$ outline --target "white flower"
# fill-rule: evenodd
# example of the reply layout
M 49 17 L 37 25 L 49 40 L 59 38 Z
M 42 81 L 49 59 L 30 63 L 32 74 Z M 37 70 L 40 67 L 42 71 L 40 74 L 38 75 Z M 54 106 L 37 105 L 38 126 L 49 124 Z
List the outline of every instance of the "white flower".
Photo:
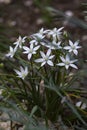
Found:
M 26 50 L 22 53 L 27 54 L 28 54 L 28 59 L 30 60 L 33 54 L 36 54 L 36 51 L 41 47 L 39 46 L 33 47 L 33 44 L 30 44 L 30 48 L 25 46 L 23 46 L 23 49 Z
M 78 53 L 77 49 L 81 48 L 82 47 L 77 45 L 79 44 L 77 40 L 74 44 L 70 39 L 69 41 L 69 46 L 64 47 L 65 50 L 69 50 L 69 52 L 73 52 L 76 56 Z
M 38 44 L 38 40 L 36 38 L 34 39 L 29 42 L 30 44 L 34 44 L 37 45 Z
M 36 59 L 35 62 L 42 62 L 41 65 L 42 66 L 44 66 L 47 62 L 48 65 L 53 66 L 53 62 L 50 60 L 53 59 L 54 55 L 49 55 L 51 54 L 51 50 L 49 48 L 46 54 L 44 52 L 40 51 L 40 53 L 42 57 L 43 58 Z
M 20 35 L 16 42 L 12 43 L 15 45 L 16 45 L 16 47 L 22 48 L 22 44 L 25 42 L 26 36 L 22 38 Z
M 60 46 L 61 42 L 56 43 L 54 40 L 52 43 L 50 43 L 46 44 L 46 47 L 50 48 L 48 49 L 53 49 L 53 50 L 57 49 L 61 49 L 63 47 Z
M 14 70 L 17 74 L 18 76 L 16 77 L 22 78 L 24 81 L 24 79 L 28 74 L 28 67 L 22 68 L 24 67 L 20 66 L 20 71 L 16 70 Z
M 13 56 L 14 56 L 17 49 L 16 47 L 14 48 L 10 46 L 9 49 L 10 47 L 10 52 L 7 54 L 5 55 L 8 57 L 13 58 Z
M 48 35 L 53 37 L 53 40 L 57 41 L 56 40 L 57 37 L 59 41 L 60 37 L 61 33 L 62 34 L 61 30 L 65 27 L 62 27 L 58 29 L 57 28 L 53 28 L 55 29 L 49 31 L 48 34 Z
M 81 102 L 82 101 L 78 101 L 76 104 L 77 107 L 79 107 L 84 110 L 85 108 L 86 110 L 87 106 L 86 104 Z
M 77 69 L 77 66 L 73 64 L 73 63 L 77 61 L 78 60 L 71 60 L 70 62 L 70 59 L 68 55 L 66 55 L 65 59 L 64 57 L 60 57 L 60 58 L 62 62 L 63 63 L 59 63 L 56 65 L 61 66 L 65 66 L 66 69 L 70 68 L 68 67 L 72 67 L 76 69 Z
M 34 36 L 41 40 L 42 39 L 46 36 L 43 34 L 45 34 L 50 30 L 45 30 L 42 28 L 41 28 L 38 33 L 33 34 L 33 36 Z
M 63 47 L 60 46 L 61 42 L 62 41 L 57 42 L 53 40 L 54 41 L 50 42 L 44 39 L 44 40 L 40 42 L 40 44 L 50 49 L 54 49 L 53 50 L 57 49 L 61 49 Z

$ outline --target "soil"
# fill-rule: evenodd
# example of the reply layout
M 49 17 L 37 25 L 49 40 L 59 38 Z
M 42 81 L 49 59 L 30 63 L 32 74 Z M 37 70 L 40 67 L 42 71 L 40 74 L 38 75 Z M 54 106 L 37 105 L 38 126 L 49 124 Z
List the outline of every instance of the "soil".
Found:
M 81 0 L 72 0 L 74 1 L 66 0 L 57 0 L 51 1 L 53 0 L 47 0 L 50 2 L 46 2 L 46 0 L 16 0 L 10 0 L 10 2 L 6 4 L 7 3 L 1 2 L 0 3 L 0 23 L 8 29 L 8 33 L 6 32 L 9 36 L 9 32 L 10 32 L 10 33 L 11 37 L 15 37 L 14 36 L 19 34 L 22 35 L 28 35 L 35 32 L 36 31 L 42 27 L 44 27 L 48 28 L 49 26 L 46 22 L 46 18 L 44 17 L 48 17 L 43 15 L 47 15 L 42 12 L 45 12 L 38 7 L 42 6 L 46 6 L 44 8 L 48 5 L 58 10 L 60 10 L 64 12 L 66 11 L 70 11 L 74 14 L 73 15 L 79 18 L 83 18 L 83 11 L 81 6 L 82 2 Z M 54 20 L 48 24 L 50 24 L 50 27 L 54 27 L 55 26 L 55 22 Z M 61 21 L 60 23 L 58 19 L 56 21 L 58 25 L 56 26 L 59 27 L 61 26 Z M 10 28 L 13 29 L 13 32 L 11 32 L 10 31 Z M 39 4 L 35 1 L 40 1 Z M 3 1 L 7 1 L 5 0 L 0 0 Z M 84 3 L 85 0 L 83 0 Z M 73 29 L 73 27 L 70 28 Z M 75 29 L 74 32 L 76 31 Z

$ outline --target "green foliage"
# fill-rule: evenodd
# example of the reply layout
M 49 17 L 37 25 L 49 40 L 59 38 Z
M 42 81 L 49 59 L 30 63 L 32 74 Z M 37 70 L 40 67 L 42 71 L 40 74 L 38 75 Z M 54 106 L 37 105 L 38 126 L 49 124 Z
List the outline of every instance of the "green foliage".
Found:
M 86 93 L 86 91 L 84 88 L 76 86 L 75 81 L 80 79 L 84 74 L 84 72 L 79 70 L 78 72 L 74 73 L 73 74 L 73 69 L 67 70 L 63 67 L 56 67 L 56 66 L 56 62 L 60 62 L 60 56 L 64 55 L 65 56 L 67 52 L 61 49 L 62 50 L 53 50 L 53 54 L 57 55 L 54 62 L 55 66 L 52 67 L 45 65 L 42 67 L 33 62 L 38 56 L 38 52 L 30 61 L 26 59 L 21 52 L 22 50 L 23 49 L 19 49 L 13 59 L 11 59 L 4 57 L 4 60 L 2 61 L 3 65 L 1 63 L 0 76 L 0 88 L 2 91 L 0 98 L 1 98 L 0 109 L 0 111 L 7 113 L 9 116 L 9 120 L 17 122 L 24 126 L 24 130 L 53 130 L 57 129 L 68 130 L 68 128 L 71 128 L 79 130 L 81 129 L 84 130 L 87 128 L 87 122 L 86 124 L 87 116 L 87 108 L 85 109 L 81 109 L 81 107 L 76 107 L 76 102 L 79 101 L 86 104 L 87 106 L 87 102 L 85 97 Z M 20 64 L 23 66 L 29 66 L 29 72 L 27 76 L 25 79 L 15 76 L 15 74 L 14 69 L 18 69 L 18 68 Z M 62 44 L 65 45 L 68 43 L 68 36 L 63 33 L 63 40 Z M 43 51 L 47 51 L 47 48 L 41 46 L 41 50 Z M 26 39 L 29 41 L 30 43 L 30 39 Z M 48 39 L 43 39 L 46 40 Z

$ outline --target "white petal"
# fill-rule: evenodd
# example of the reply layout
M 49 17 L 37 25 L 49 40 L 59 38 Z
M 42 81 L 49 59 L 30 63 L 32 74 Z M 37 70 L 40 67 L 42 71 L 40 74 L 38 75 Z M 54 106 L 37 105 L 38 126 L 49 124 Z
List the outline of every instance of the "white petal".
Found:
M 10 46 L 10 50 L 12 53 L 14 49 Z
M 75 48 L 75 50 L 73 50 L 73 52 L 76 56 L 78 53 L 78 52 Z
M 17 41 L 12 44 L 17 45 L 20 43 Z
M 53 55 L 48 58 L 51 59 L 56 55 Z
M 35 40 L 31 40 L 30 43 L 31 44 L 35 43 L 37 41 Z
M 62 27 L 58 29 L 58 33 L 59 32 L 65 27 Z
M 64 57 L 61 57 L 60 55 L 60 58 L 64 63 L 65 61 Z
M 40 42 L 40 44 L 44 46 L 45 45 L 47 44 L 44 42 Z
M 48 64 L 51 66 L 54 66 L 53 62 L 50 60 L 48 60 L 47 63 Z
M 46 30 L 45 29 L 44 34 L 49 32 L 51 30 Z
M 41 46 L 36 46 L 34 49 L 34 51 L 38 50 L 40 47 Z
M 79 61 L 76 59 L 71 61 L 69 62 L 72 63 Z
M 29 48 L 25 46 L 23 46 L 23 49 L 27 51 L 29 51 Z
M 76 50 L 77 49 L 81 48 L 81 46 L 76 46 Z
M 43 66 L 46 64 L 46 61 L 45 61 L 40 65 Z
M 56 65 L 61 66 L 65 66 L 65 64 L 63 63 L 59 63 Z
M 22 66 L 20 66 L 21 73 L 22 72 L 24 72 L 24 70 Z
M 23 42 L 25 42 L 25 39 L 28 37 L 26 36 L 24 37 L 23 38 Z
M 23 52 L 24 54 L 28 54 L 30 52 L 28 50 Z
M 51 53 L 51 49 L 48 49 L 46 56 L 49 56 Z
M 68 54 L 66 56 L 66 61 L 70 61 L 70 58 Z
M 28 55 L 28 59 L 30 60 L 32 56 L 32 54 L 30 52 Z
M 86 109 L 87 106 L 84 102 L 81 107 L 81 109 L 84 109 L 82 110 Z
M 25 73 L 28 74 L 28 67 L 25 67 Z
M 21 40 L 22 39 L 20 35 L 18 39 L 19 40 Z
M 76 69 L 78 69 L 76 65 L 72 64 L 70 64 L 70 66 Z
M 39 31 L 39 33 L 43 34 L 44 28 L 41 28 Z
M 71 52 L 73 51 L 72 48 L 68 51 Z
M 65 46 L 64 49 L 66 50 L 68 50 L 72 47 L 68 46 Z
M 18 74 L 16 75 L 20 75 L 21 73 L 21 72 L 17 70 L 13 70 Z
M 53 27 L 53 32 L 56 32 L 57 30 L 56 26 L 54 29 Z
M 73 43 L 70 39 L 69 41 L 69 45 L 72 46 L 73 46 Z
M 80 107 L 82 102 L 80 101 L 75 104 L 77 105 L 75 106 Z
M 47 34 L 52 35 L 55 33 L 52 31 L 51 31 Z
M 41 55 L 44 59 L 46 56 L 41 50 L 40 52 Z
M 78 46 L 79 42 L 77 41 L 73 44 L 76 46 Z
M 41 58 L 37 59 L 36 58 L 35 62 L 41 62 L 45 61 Z
M 65 65 L 65 68 L 68 69 L 69 67 L 69 65 Z
M 30 49 L 33 49 L 33 44 L 30 44 Z

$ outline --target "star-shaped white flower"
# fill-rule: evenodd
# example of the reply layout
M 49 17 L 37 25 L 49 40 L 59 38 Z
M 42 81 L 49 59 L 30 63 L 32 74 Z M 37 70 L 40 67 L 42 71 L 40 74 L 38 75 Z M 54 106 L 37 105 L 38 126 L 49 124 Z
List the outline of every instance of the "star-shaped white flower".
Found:
M 65 58 L 61 56 L 60 58 L 62 62 L 57 64 L 59 66 L 65 66 L 66 70 L 67 69 L 70 67 L 77 69 L 78 69 L 76 65 L 74 64 L 72 64 L 78 60 L 70 60 L 70 58 L 67 54 Z
M 41 40 L 42 39 L 46 36 L 44 35 L 50 30 L 44 30 L 44 28 L 42 28 L 39 30 L 40 31 L 32 35 L 35 36 L 37 38 Z
M 9 46 L 10 50 L 8 54 L 5 55 L 8 57 L 13 58 L 13 56 L 14 56 L 17 49 L 16 47 L 14 48 L 10 46 L 10 48 Z
M 77 40 L 74 44 L 70 39 L 69 42 L 69 46 L 64 47 L 65 50 L 69 50 L 69 52 L 73 52 L 76 56 L 78 53 L 77 49 L 81 48 L 81 46 L 78 46 L 79 42 Z
M 28 43 L 33 44 L 37 45 L 38 44 L 38 40 L 35 38 Z
M 22 68 L 24 67 L 20 66 L 20 71 L 15 69 L 14 71 L 15 71 L 18 76 L 16 76 L 24 80 L 25 78 L 28 74 L 28 67 Z
M 46 44 L 46 48 L 47 46 L 48 48 L 54 50 L 63 48 L 60 46 L 61 42 L 57 42 L 56 44 L 56 41 L 52 41 L 52 43 L 50 43 Z
M 41 47 L 39 46 L 34 47 L 33 44 L 30 44 L 30 48 L 25 46 L 23 46 L 23 49 L 26 50 L 22 53 L 27 54 L 28 54 L 28 59 L 30 60 L 33 54 L 36 54 L 36 51 Z
M 61 33 L 62 34 L 61 30 L 65 27 L 62 27 L 58 29 L 57 28 L 53 28 L 55 29 L 49 31 L 48 34 L 48 35 L 53 37 L 53 40 L 57 41 L 56 40 L 57 37 L 59 41 L 60 37 Z
M 16 42 L 12 43 L 15 45 L 16 45 L 16 47 L 22 48 L 22 44 L 25 42 L 26 36 L 22 38 L 20 35 Z
M 43 65 L 47 64 L 51 66 L 54 66 L 53 62 L 51 60 L 53 59 L 54 55 L 50 55 L 51 53 L 51 49 L 48 49 L 47 53 L 45 54 L 44 52 L 40 51 L 40 53 L 42 57 L 43 58 L 36 59 L 35 62 L 39 62 L 37 63 L 41 62 L 41 66 L 45 66 Z

